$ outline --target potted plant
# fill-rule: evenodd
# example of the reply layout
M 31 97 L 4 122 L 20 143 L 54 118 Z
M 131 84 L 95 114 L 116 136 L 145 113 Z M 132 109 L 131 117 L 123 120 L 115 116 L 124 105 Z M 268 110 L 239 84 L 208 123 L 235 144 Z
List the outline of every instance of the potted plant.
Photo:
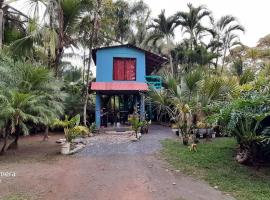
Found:
M 89 128 L 89 136 L 91 136 L 95 133 L 97 132 L 96 124 L 94 123 L 92 123 Z
M 76 115 L 76 116 L 69 119 L 66 115 L 64 120 L 62 120 L 56 119 L 54 123 L 53 124 L 54 126 L 63 127 L 64 129 L 65 138 L 65 142 L 62 143 L 61 150 L 61 154 L 69 154 L 70 150 L 70 145 L 73 139 L 74 139 L 77 137 L 89 134 L 89 130 L 87 127 L 79 125 L 80 121 L 80 115 Z
M 206 132 L 207 131 L 206 127 L 207 127 L 206 123 L 205 123 L 201 121 L 199 121 L 196 126 L 198 127 L 198 131 L 199 135 L 200 138 L 204 138 L 204 130 Z
M 145 119 L 144 124 L 141 128 L 141 130 L 140 130 L 142 134 L 147 134 L 149 130 L 149 127 L 151 123 L 151 119 L 150 121 L 146 121 Z
M 176 107 L 176 113 L 177 113 L 176 117 L 174 117 L 178 128 L 180 129 L 182 138 L 182 141 L 184 145 L 188 145 L 189 139 L 189 133 L 190 127 L 188 121 L 188 119 L 190 115 L 190 109 L 188 105 L 186 104 L 177 104 Z M 180 136 L 180 133 L 179 134 Z
M 172 130 L 178 137 L 179 135 L 179 128 L 177 124 L 175 123 L 171 125 Z
M 135 115 L 134 115 L 130 117 L 129 120 L 129 121 L 131 125 L 132 130 L 135 132 L 135 137 L 136 139 L 134 140 L 138 140 L 141 136 L 141 132 L 140 134 L 139 131 L 141 128 L 142 127 L 143 127 L 145 123 L 144 121 L 140 121 L 139 117 Z

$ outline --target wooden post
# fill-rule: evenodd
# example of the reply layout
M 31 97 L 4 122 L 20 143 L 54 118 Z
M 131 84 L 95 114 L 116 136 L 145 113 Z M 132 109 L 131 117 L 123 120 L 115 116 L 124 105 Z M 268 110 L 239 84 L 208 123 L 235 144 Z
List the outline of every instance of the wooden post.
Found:
M 143 93 L 141 93 L 140 96 L 140 120 L 143 121 L 145 120 L 145 97 Z
M 97 93 L 96 96 L 96 100 L 95 115 L 95 119 L 96 127 L 99 128 L 100 128 L 101 122 L 101 99 L 100 94 Z
M 113 105 L 114 109 L 114 115 L 113 113 L 114 117 L 114 126 L 116 126 L 116 122 L 117 122 L 116 118 L 116 114 L 115 103 L 115 94 L 113 97 L 114 101 Z

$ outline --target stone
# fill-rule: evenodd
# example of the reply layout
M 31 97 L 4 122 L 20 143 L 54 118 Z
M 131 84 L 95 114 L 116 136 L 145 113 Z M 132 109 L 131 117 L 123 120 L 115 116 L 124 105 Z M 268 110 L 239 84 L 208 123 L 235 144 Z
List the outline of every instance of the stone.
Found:
M 175 181 L 174 183 L 173 181 L 172 185 L 176 185 Z
M 61 144 L 65 143 L 66 139 L 59 139 L 55 142 Z
M 87 143 L 87 139 L 85 138 L 76 138 L 72 140 L 72 143 L 78 144 L 82 144 L 86 145 Z
M 218 189 L 218 186 L 214 186 L 215 189 Z

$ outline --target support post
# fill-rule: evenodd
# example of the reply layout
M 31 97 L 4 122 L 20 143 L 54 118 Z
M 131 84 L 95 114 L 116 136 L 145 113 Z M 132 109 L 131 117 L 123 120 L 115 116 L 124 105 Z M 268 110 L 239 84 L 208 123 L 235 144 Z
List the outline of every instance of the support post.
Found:
M 140 120 L 143 121 L 145 120 L 145 96 L 142 92 L 142 94 L 140 94 Z
M 101 98 L 100 94 L 97 93 L 96 95 L 96 99 L 95 112 L 95 119 L 96 127 L 99 128 L 100 128 L 101 122 Z

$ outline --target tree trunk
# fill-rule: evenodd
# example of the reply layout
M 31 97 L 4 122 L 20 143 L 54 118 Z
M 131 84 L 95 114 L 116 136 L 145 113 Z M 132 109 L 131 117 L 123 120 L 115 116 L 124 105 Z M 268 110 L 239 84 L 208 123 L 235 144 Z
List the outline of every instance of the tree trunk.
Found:
M 222 58 L 222 62 L 221 75 L 223 72 L 224 65 L 225 63 L 225 59 L 227 51 L 227 47 L 225 47 L 224 51 L 223 60 Z
M 83 84 L 85 80 L 85 69 L 86 65 L 85 67 L 86 63 L 85 65 L 86 53 L 84 48 L 83 64 L 83 69 L 82 78 Z
M 99 16 L 101 12 L 101 6 L 102 0 L 97 0 L 97 9 L 94 15 L 93 26 L 92 31 L 90 36 L 89 47 L 89 59 L 87 71 L 86 89 L 86 93 L 85 97 L 83 115 L 83 121 L 85 126 L 87 126 L 87 110 L 89 94 L 89 80 L 90 68 L 92 60 L 92 50 L 93 46 L 96 41 L 99 29 L 99 24 L 98 26 L 99 20 Z
M 3 17 L 3 11 L 1 6 L 0 11 L 0 49 L 2 49 L 3 39 L 4 30 Z
M 15 129 L 16 130 L 15 133 L 15 137 L 14 141 L 10 144 L 9 145 L 7 149 L 8 150 L 13 149 L 17 149 L 18 147 L 18 142 L 20 134 L 20 127 L 17 125 Z
M 87 70 L 86 86 L 86 91 L 84 104 L 83 117 L 83 121 L 85 126 L 87 126 L 87 108 L 88 104 L 89 92 L 89 79 L 90 69 L 92 57 L 92 48 L 93 47 L 89 48 L 89 58 Z M 91 41 L 90 44 L 91 45 L 92 45 Z
M 170 46 L 169 42 L 169 38 L 170 37 L 166 36 L 166 39 L 168 50 L 169 59 L 171 71 L 172 75 L 174 75 L 174 74 L 173 59 L 171 53 L 171 48 L 169 48 L 169 44 Z
M 0 155 L 3 155 L 5 153 L 5 149 L 7 144 L 8 134 L 8 130 L 7 132 L 6 128 L 3 129 L 4 137 L 4 143 L 1 150 Z
M 64 15 L 63 11 L 60 4 L 59 6 L 58 4 L 59 8 L 57 9 L 58 15 L 59 30 L 58 33 L 58 45 L 55 50 L 55 59 L 53 64 L 55 73 L 56 78 L 57 77 L 59 72 L 59 67 L 61 60 L 61 58 L 64 52 L 65 41 L 64 40 Z
M 48 134 L 49 136 L 49 127 L 47 124 L 44 132 L 44 134 L 43 141 L 47 141 L 49 138 Z
M 172 56 L 170 51 L 169 56 L 169 58 L 171 70 L 172 75 L 174 75 L 174 71 L 173 62 Z

